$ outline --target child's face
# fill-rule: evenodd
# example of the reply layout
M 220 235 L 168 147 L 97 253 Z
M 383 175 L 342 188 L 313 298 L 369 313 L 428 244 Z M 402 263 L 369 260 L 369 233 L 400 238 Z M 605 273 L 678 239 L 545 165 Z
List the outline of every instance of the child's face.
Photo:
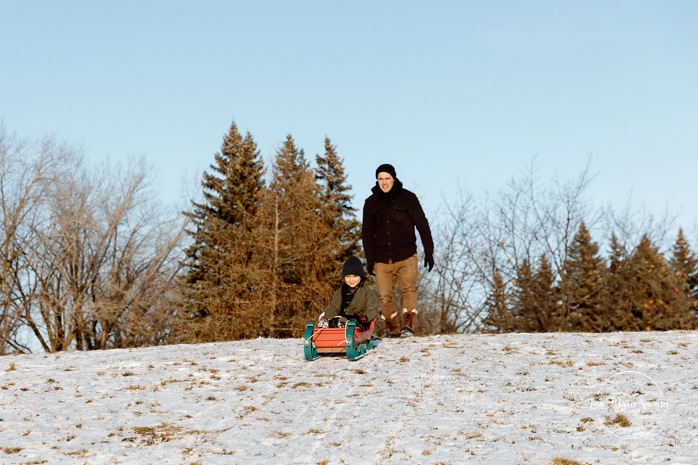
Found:
M 355 275 L 346 275 L 344 279 L 346 284 L 350 287 L 353 288 L 359 285 L 361 279 L 359 276 Z

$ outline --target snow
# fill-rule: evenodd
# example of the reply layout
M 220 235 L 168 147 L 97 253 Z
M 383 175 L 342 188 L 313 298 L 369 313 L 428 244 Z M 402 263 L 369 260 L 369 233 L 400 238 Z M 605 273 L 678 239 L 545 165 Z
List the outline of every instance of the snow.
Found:
M 0 357 L 0 464 L 355 464 L 549 464 L 562 462 L 585 464 L 698 464 L 696 408 L 698 403 L 698 332 L 677 331 L 657 333 L 454 335 L 382 340 L 378 348 L 356 362 L 337 356 L 306 362 L 301 339 L 262 339 L 222 343 L 80 353 L 41 354 Z

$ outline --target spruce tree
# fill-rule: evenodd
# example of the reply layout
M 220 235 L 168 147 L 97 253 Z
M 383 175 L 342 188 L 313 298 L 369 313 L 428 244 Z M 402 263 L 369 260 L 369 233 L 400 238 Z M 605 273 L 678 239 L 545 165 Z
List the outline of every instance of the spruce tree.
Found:
M 300 335 L 304 329 L 305 321 L 316 319 L 326 305 L 334 283 L 328 283 L 329 269 L 335 270 L 336 264 L 331 261 L 329 250 L 336 245 L 332 232 L 321 215 L 320 188 L 302 150 L 297 147 L 292 137 L 288 135 L 282 146 L 277 150 L 269 190 L 263 202 L 265 206 L 263 225 L 259 232 L 269 273 L 267 283 L 268 307 L 264 315 L 271 325 L 272 335 L 283 337 Z
M 608 264 L 604 278 L 604 296 L 597 321 L 600 326 L 599 331 L 619 331 L 624 329 L 631 318 L 630 280 L 631 275 L 628 252 L 619 241 L 616 235 L 612 234 L 610 241 L 610 250 Z
M 569 329 L 573 331 L 602 331 L 605 325 L 603 321 L 604 289 L 604 282 L 605 266 L 603 258 L 599 254 L 599 246 L 591 240 L 591 236 L 584 222 L 582 222 L 568 250 L 568 254 L 563 264 L 561 283 L 565 313 Z
M 528 259 L 524 259 L 517 269 L 516 279 L 512 299 L 512 314 L 514 318 L 512 326 L 515 331 L 534 332 L 543 332 L 551 330 L 551 320 L 556 315 L 557 297 L 554 285 L 554 277 L 548 258 L 543 254 L 538 270 L 533 271 Z
M 511 310 L 509 307 L 505 284 L 499 272 L 495 272 L 493 278 L 490 291 L 485 303 L 487 314 L 484 323 L 489 329 L 499 332 L 507 332 L 514 331 L 514 318 Z
M 255 240 L 254 234 L 264 186 L 264 166 L 255 142 L 248 132 L 243 138 L 234 121 L 223 140 L 220 152 L 215 154 L 214 162 L 202 176 L 202 202 L 192 201 L 192 210 L 184 213 L 191 221 L 192 226 L 188 231 L 194 242 L 186 249 L 184 291 L 188 313 L 179 330 L 187 341 L 211 341 L 236 339 L 260 335 L 265 332 L 257 325 L 255 315 L 262 297 L 256 283 L 259 274 L 254 261 Z
M 326 136 L 324 144 L 324 155 L 316 155 L 316 179 L 320 185 L 320 214 L 333 234 L 335 243 L 330 259 L 335 263 L 337 270 L 341 267 L 345 259 L 352 255 L 357 255 L 359 251 L 359 243 L 361 232 L 361 225 L 356 216 L 357 209 L 352 206 L 351 186 L 347 182 L 342 159 L 338 155 L 335 147 Z
M 546 331 L 561 330 L 558 323 L 559 319 L 559 291 L 556 285 L 555 275 L 546 254 L 541 255 L 539 267 L 534 278 L 534 294 L 536 303 L 535 312 L 536 321 L 540 331 Z
M 516 268 L 515 278 L 513 282 L 511 314 L 512 313 L 511 331 L 529 332 L 534 330 L 532 322 L 531 315 L 533 289 L 533 278 L 530 263 L 528 259 L 523 259 L 521 265 Z
M 698 260 L 692 251 L 685 237 L 682 229 L 679 229 L 678 236 L 673 248 L 670 263 L 671 268 L 680 284 L 680 286 L 689 301 L 691 310 L 694 316 L 698 319 Z
M 667 264 L 665 259 L 654 246 L 645 234 L 629 261 L 631 273 L 628 280 L 630 305 L 630 317 L 623 330 L 656 330 L 689 329 L 693 327 L 693 317 L 690 310 L 690 303 L 682 291 L 680 284 Z

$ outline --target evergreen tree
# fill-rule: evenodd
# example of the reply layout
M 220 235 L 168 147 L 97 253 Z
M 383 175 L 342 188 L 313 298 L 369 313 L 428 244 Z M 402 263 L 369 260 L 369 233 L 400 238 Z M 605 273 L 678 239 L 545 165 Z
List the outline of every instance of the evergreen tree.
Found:
M 519 331 L 523 332 L 532 331 L 531 318 L 530 319 L 532 299 L 532 284 L 533 280 L 531 267 L 528 259 L 523 259 L 521 265 L 516 268 L 515 278 L 513 282 L 511 313 L 512 317 L 511 331 Z
M 554 275 L 547 257 L 543 254 L 539 268 L 535 273 L 532 269 L 528 259 L 524 259 L 521 266 L 517 268 L 516 280 L 512 300 L 512 313 L 514 317 L 513 329 L 517 331 L 534 332 L 543 332 L 551 330 L 551 321 L 557 313 L 557 295 L 554 285 Z
M 495 272 L 493 278 L 490 292 L 486 300 L 485 305 L 487 312 L 487 316 L 484 322 L 487 326 L 492 328 L 498 332 L 508 332 L 514 330 L 514 321 L 511 309 L 509 308 L 505 285 L 500 273 Z
M 639 331 L 646 330 L 657 330 L 688 329 L 693 327 L 693 317 L 690 311 L 690 303 L 683 292 L 679 283 L 663 257 L 653 245 L 645 234 L 629 261 L 631 273 L 628 280 L 630 305 L 630 315 L 622 329 Z
M 599 311 L 599 317 L 597 321 L 600 326 L 599 331 L 618 331 L 623 329 L 630 318 L 631 305 L 629 296 L 630 292 L 628 284 L 631 274 L 629 267 L 627 250 L 618 240 L 616 235 L 612 234 L 610 241 L 610 250 L 608 266 L 604 278 L 604 298 Z
M 542 254 L 540 264 L 535 276 L 534 286 L 535 298 L 539 304 L 536 307 L 536 320 L 541 331 L 552 331 L 561 329 L 558 324 L 559 318 L 559 291 L 555 283 L 556 282 L 555 275 L 546 254 Z
M 248 132 L 243 138 L 234 122 L 223 140 L 220 152 L 214 155 L 214 162 L 202 177 L 203 202 L 192 202 L 192 210 L 184 214 L 191 219 L 192 228 L 188 231 L 194 242 L 186 249 L 184 289 L 189 320 L 185 320 L 179 330 L 187 340 L 200 341 L 228 340 L 261 335 L 265 331 L 257 326 L 255 316 L 261 297 L 257 282 L 259 273 L 255 265 L 254 256 L 255 244 L 254 233 L 264 185 L 264 166 L 255 142 Z
M 591 236 L 583 221 L 568 250 L 568 254 L 563 264 L 561 283 L 565 313 L 568 329 L 574 331 L 601 331 L 604 326 L 603 306 L 605 302 L 604 291 L 604 275 L 605 267 L 603 259 L 599 254 L 599 246 L 591 240 Z
M 670 261 L 671 268 L 674 272 L 676 278 L 679 282 L 680 286 L 690 303 L 690 307 L 694 316 L 698 318 L 698 260 L 692 251 L 685 237 L 682 229 L 680 228 L 676 242 L 673 247 L 672 257 Z
M 316 179 L 321 186 L 320 199 L 320 214 L 335 237 L 335 249 L 329 258 L 335 263 L 336 269 L 340 269 L 345 259 L 352 255 L 357 255 L 359 251 L 359 242 L 361 234 L 361 225 L 356 216 L 356 209 L 352 205 L 351 187 L 347 182 L 342 159 L 337 155 L 335 146 L 333 146 L 329 138 L 325 138 L 325 151 L 323 155 L 316 155 Z
M 331 230 L 321 215 L 320 189 L 302 149 L 297 148 L 292 137 L 288 135 L 282 146 L 277 151 L 268 193 L 264 202 L 265 208 L 263 225 L 259 232 L 269 272 L 267 283 L 268 306 L 265 316 L 269 322 L 274 336 L 296 336 L 302 333 L 306 321 L 316 319 L 326 305 L 335 281 L 328 283 L 327 276 L 336 266 L 328 252 L 336 243 Z

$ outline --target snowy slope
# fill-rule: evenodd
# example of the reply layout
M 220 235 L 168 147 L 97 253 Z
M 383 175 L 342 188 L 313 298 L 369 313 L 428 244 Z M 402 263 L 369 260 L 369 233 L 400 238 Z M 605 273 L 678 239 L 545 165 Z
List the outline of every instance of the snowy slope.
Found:
M 257 340 L 226 343 L 96 352 L 0 357 L 0 464 L 352 464 L 550 464 L 554 463 L 609 464 L 698 464 L 698 332 L 669 332 L 665 333 L 458 335 L 383 341 L 377 349 L 357 362 L 335 357 L 305 362 L 301 340 Z

